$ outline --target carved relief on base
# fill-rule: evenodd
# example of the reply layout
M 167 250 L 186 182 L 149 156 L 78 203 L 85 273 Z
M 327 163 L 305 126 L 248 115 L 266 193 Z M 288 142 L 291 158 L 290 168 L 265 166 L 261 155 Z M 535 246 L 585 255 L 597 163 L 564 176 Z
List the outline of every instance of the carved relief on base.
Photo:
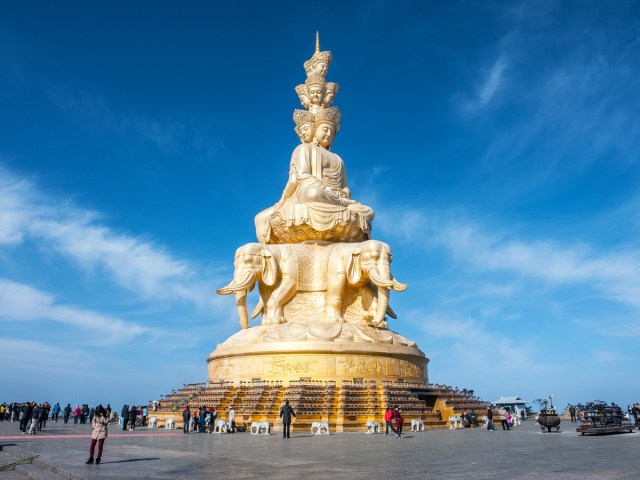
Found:
M 270 361 L 265 362 L 270 365 L 270 370 L 266 373 L 271 374 L 283 374 L 287 375 L 296 374 L 310 374 L 314 372 L 312 365 L 313 362 L 307 361 L 288 361 L 286 355 L 275 357 Z
M 234 371 L 234 363 L 226 359 L 215 362 L 211 369 L 210 368 L 210 373 L 215 377 L 225 377 L 231 375 Z
M 424 367 L 415 364 L 411 362 L 403 360 L 399 362 L 400 374 L 401 377 L 409 377 L 413 378 L 418 377 L 424 377 Z
M 385 362 L 380 359 L 363 358 L 359 358 L 348 355 L 342 363 L 342 369 L 344 374 L 369 375 L 386 375 Z

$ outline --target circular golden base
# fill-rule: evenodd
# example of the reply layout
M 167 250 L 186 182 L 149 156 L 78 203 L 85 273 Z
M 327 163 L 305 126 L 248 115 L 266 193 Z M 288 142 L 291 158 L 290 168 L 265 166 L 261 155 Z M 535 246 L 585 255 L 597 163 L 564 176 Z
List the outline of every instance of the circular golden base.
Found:
M 302 379 L 324 381 L 362 380 L 424 382 L 428 380 L 427 368 L 428 360 L 416 344 L 389 330 L 376 329 L 365 325 L 327 323 L 309 328 L 296 324 L 287 324 L 275 326 L 260 326 L 240 331 L 215 349 L 208 358 L 208 381 L 250 382 L 255 381 L 280 381 L 287 385 L 290 381 Z

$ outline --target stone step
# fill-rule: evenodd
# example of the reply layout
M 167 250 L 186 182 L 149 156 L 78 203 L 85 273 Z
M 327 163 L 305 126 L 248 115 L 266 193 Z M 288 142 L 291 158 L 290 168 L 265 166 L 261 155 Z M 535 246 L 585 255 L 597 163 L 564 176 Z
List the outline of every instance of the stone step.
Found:
M 56 480 L 60 479 L 69 480 L 87 480 L 82 477 L 73 474 L 48 463 L 39 456 L 34 458 L 28 463 L 17 465 L 13 471 L 31 480 Z M 3 445 L 2 454 L 0 465 L 15 462 L 38 454 L 14 445 Z M 8 471 L 2 471 L 0 477 L 4 480 Z

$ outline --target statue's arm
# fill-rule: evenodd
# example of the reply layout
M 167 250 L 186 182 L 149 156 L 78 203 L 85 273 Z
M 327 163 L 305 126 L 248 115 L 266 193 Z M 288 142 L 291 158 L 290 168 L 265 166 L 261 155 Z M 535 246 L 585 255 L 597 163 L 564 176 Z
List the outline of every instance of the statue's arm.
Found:
M 323 186 L 322 181 L 312 175 L 311 168 L 311 161 L 309 157 L 312 153 L 308 150 L 314 147 L 304 144 L 297 147 L 294 151 L 292 157 L 292 163 L 295 168 L 296 185 L 302 185 L 306 188 L 310 187 Z
M 297 188 L 295 169 L 295 167 L 292 163 L 289 173 L 288 181 L 285 186 L 281 197 L 279 201 L 277 202 L 276 207 L 278 207 L 286 202 L 295 192 Z

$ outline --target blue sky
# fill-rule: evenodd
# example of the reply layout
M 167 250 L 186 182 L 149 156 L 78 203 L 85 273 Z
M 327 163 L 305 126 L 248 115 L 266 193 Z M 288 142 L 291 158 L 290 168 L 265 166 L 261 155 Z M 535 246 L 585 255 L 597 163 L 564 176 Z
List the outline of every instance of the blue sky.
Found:
M 390 327 L 417 342 L 430 359 L 430 381 L 473 389 L 487 401 L 511 394 L 531 400 L 553 394 L 558 404 L 599 399 L 625 404 L 640 400 L 632 378 L 640 359 L 640 55 L 640 4 L 636 2 L 493 2 L 327 1 L 317 5 L 301 2 L 89 2 L 0 2 L 0 362 L 4 366 L 0 401 L 34 399 L 76 403 L 136 403 L 159 397 L 184 383 L 206 380 L 206 356 L 238 328 L 234 300 L 214 293 L 232 278 L 234 250 L 254 240 L 253 215 L 276 202 L 286 181 L 290 154 L 298 143 L 290 116 L 299 103 L 293 88 L 306 78 L 301 64 L 313 54 L 315 31 L 335 57 L 327 78 L 342 85 L 336 101 L 344 120 L 333 150 L 345 160 L 353 198 L 374 208 L 373 236 L 392 245 L 395 277 L 410 285 L 406 292 L 392 294 L 391 302 L 399 317 Z

